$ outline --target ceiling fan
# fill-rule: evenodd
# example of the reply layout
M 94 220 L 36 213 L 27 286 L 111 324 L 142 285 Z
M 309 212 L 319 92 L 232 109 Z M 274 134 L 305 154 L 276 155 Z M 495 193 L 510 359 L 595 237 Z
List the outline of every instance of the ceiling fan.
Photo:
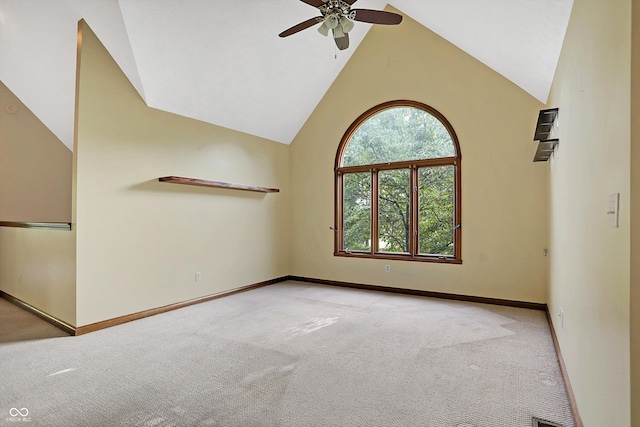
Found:
M 319 9 L 321 16 L 315 17 L 302 22 L 286 30 L 279 34 L 280 37 L 286 37 L 310 27 L 318 23 L 323 23 L 317 30 L 327 37 L 329 30 L 332 30 L 333 37 L 338 49 L 343 50 L 349 47 L 349 38 L 348 34 L 354 26 L 353 21 L 359 21 L 374 24 L 397 25 L 402 21 L 402 16 L 398 14 L 379 10 L 363 9 L 351 9 L 351 6 L 358 0 L 300 0 L 303 2 Z

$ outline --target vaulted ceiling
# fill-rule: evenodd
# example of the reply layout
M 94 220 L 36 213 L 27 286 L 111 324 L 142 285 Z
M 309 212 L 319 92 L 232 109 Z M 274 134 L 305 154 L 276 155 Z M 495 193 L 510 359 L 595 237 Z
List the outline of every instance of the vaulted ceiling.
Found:
M 346 51 L 337 51 L 332 41 L 311 28 L 287 38 L 276 37 L 284 29 L 319 14 L 315 8 L 297 0 L 0 0 L 0 78 L 71 150 L 73 145 L 77 20 L 85 19 L 105 45 L 148 106 L 204 121 L 286 144 L 291 142 L 372 26 L 358 21 L 350 34 L 351 46 Z M 409 19 L 414 19 L 487 65 L 542 102 L 546 102 L 574 0 L 391 0 L 390 6 Z M 388 6 L 386 0 L 357 0 L 356 8 L 382 9 Z M 417 56 L 430 52 L 415 52 Z

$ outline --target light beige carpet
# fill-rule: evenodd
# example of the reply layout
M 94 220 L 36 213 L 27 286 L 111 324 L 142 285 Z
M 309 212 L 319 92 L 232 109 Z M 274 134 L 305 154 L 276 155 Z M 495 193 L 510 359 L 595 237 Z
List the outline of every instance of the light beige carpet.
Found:
M 4 299 L 0 297 L 0 343 L 32 340 L 59 337 L 67 337 L 69 335 L 58 328 L 44 321 L 38 317 L 16 306 Z M 1 413 L 0 415 L 0 423 L 3 419 Z
M 79 337 L 55 338 L 0 343 L 0 426 L 12 409 L 28 409 L 32 426 L 405 426 L 462 427 L 531 427 L 533 416 L 569 427 L 574 426 L 545 315 L 539 311 L 289 282 L 285 282 L 125 324 Z

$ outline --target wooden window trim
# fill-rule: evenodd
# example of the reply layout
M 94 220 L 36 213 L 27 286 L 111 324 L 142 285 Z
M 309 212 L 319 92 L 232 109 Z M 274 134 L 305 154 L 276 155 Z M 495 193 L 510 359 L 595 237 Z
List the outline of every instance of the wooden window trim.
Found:
M 451 124 L 442 114 L 432 107 L 416 101 L 406 100 L 397 100 L 383 103 L 371 108 L 359 116 L 346 131 L 341 140 L 336 154 L 334 170 L 335 174 L 334 227 L 335 236 L 334 241 L 334 256 L 358 258 L 366 258 L 456 264 L 462 264 L 461 255 L 462 251 L 461 182 L 461 168 L 462 158 L 458 138 Z M 342 159 L 349 142 L 353 135 L 362 124 L 372 116 L 384 110 L 397 107 L 411 107 L 423 110 L 435 117 L 444 125 L 451 137 L 457 155 L 450 157 L 425 159 L 384 163 L 371 165 L 341 166 Z M 436 167 L 439 166 L 454 166 L 454 252 L 453 256 L 418 254 L 417 226 L 418 222 L 418 207 L 417 192 L 413 190 L 418 186 L 418 169 L 425 167 Z M 378 243 L 378 170 L 410 169 L 410 187 L 411 218 L 410 253 L 397 254 L 379 251 Z M 344 246 L 343 177 L 346 173 L 371 172 L 371 240 L 370 251 L 349 251 L 343 250 Z

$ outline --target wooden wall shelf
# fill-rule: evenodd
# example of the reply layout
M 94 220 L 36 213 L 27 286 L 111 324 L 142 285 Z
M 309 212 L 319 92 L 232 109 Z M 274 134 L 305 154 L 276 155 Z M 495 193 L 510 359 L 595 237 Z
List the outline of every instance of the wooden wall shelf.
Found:
M 64 230 L 68 231 L 71 230 L 71 223 L 47 222 L 27 222 L 5 221 L 0 221 L 0 227 L 13 227 L 22 228 L 41 229 Z
M 167 176 L 165 177 L 160 177 L 158 181 L 178 184 L 199 186 L 247 191 L 266 193 L 275 193 L 281 191 L 277 188 L 271 188 L 255 186 L 249 186 L 217 181 L 210 181 L 206 180 L 173 176 Z

